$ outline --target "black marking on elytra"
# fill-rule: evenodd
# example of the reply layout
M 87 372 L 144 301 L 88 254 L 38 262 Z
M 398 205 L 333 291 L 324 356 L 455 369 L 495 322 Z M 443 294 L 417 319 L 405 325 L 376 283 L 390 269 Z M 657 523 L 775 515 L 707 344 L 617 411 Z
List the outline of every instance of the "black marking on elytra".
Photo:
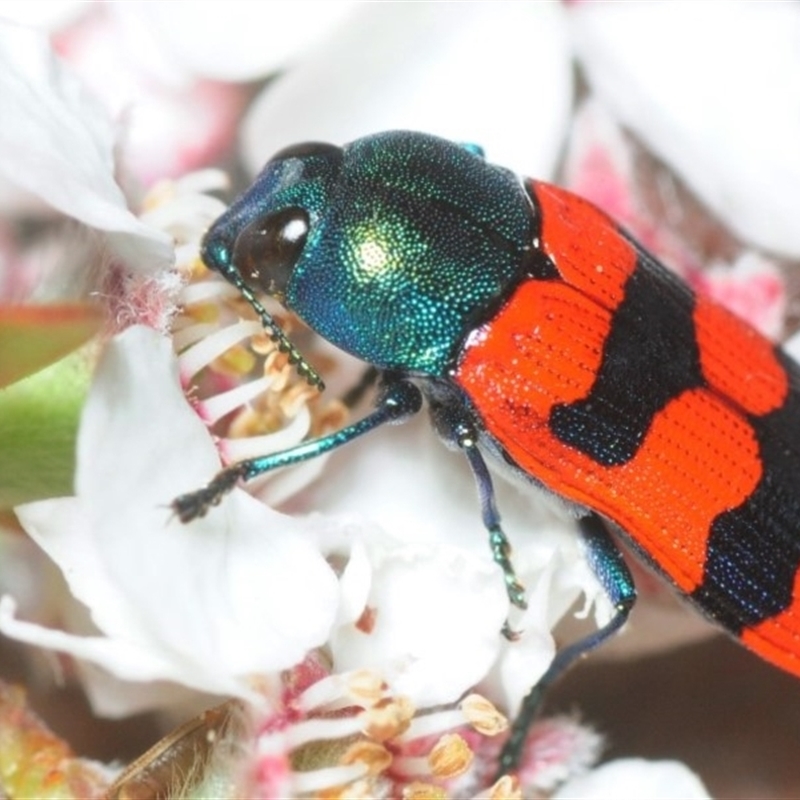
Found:
M 524 192 L 530 206 L 530 215 L 532 224 L 531 239 L 531 246 L 525 251 L 521 267 L 521 275 L 537 280 L 556 280 L 562 278 L 555 264 L 542 248 L 542 223 L 543 217 L 537 196 L 531 185 L 523 183 Z
M 693 319 L 694 297 L 690 290 L 654 259 L 639 250 L 636 268 L 626 283 L 624 297 L 613 317 L 596 380 L 587 396 L 576 402 L 554 406 L 550 416 L 549 425 L 554 435 L 566 444 L 582 452 L 604 467 L 625 464 L 636 454 L 654 418 L 670 400 L 688 389 L 703 385 L 703 381 Z
M 713 521 L 708 541 L 703 580 L 691 596 L 706 613 L 734 634 L 741 634 L 744 628 L 754 626 L 778 614 L 791 604 L 795 577 L 800 564 L 800 416 L 800 368 L 781 352 L 776 352 L 789 377 L 790 392 L 780 408 L 764 416 L 747 418 L 755 431 L 763 467 L 762 476 L 753 493 L 738 507 L 719 514 Z

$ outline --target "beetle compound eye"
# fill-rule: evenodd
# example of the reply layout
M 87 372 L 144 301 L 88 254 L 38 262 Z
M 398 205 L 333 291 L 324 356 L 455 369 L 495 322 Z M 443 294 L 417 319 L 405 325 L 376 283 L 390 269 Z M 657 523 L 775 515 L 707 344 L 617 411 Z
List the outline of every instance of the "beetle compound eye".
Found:
M 233 252 L 233 260 L 243 280 L 251 287 L 260 289 L 271 295 L 282 298 L 293 269 L 305 244 L 308 228 L 308 216 L 304 209 L 291 207 L 254 220 L 237 235 Z

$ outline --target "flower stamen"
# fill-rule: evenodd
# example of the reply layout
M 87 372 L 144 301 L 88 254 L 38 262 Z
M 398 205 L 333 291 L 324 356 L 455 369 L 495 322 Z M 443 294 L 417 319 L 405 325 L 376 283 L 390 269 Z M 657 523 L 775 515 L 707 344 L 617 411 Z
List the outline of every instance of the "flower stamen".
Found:
M 226 327 L 205 338 L 178 356 L 181 374 L 188 378 L 197 374 L 234 345 L 260 332 L 262 328 L 258 322 L 247 320 L 243 320 Z
M 454 733 L 449 733 L 441 737 L 436 743 L 427 756 L 399 756 L 394 759 L 393 769 L 405 777 L 426 776 L 432 776 L 441 780 L 450 779 L 462 774 L 468 770 L 474 760 L 474 754 L 464 738 Z
M 470 726 L 480 734 L 491 737 L 499 734 L 508 729 L 508 720 L 485 698 L 478 694 L 474 693 L 464 698 L 457 708 L 445 709 L 428 714 L 416 716 L 402 739 L 406 741 L 439 734 L 466 725 Z
M 372 706 L 386 696 L 387 687 L 384 681 L 377 673 L 365 669 L 347 673 L 335 673 L 325 677 L 308 687 L 297 699 L 295 706 L 298 710 L 309 712 L 313 709 L 334 709 L 357 703 L 363 706 Z

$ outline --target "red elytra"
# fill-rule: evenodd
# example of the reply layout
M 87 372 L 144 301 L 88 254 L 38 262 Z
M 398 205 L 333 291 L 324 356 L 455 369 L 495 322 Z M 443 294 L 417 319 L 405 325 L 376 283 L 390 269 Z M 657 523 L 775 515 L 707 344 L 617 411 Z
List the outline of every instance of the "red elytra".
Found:
M 500 311 L 465 345 L 453 377 L 471 399 L 487 430 L 516 465 L 556 493 L 613 520 L 644 553 L 681 590 L 764 658 L 800 676 L 800 581 L 795 577 L 787 592 L 785 573 L 774 578 L 751 563 L 776 543 L 784 550 L 794 548 L 792 576 L 800 557 L 795 544 L 800 518 L 794 531 L 768 529 L 746 540 L 741 554 L 725 540 L 724 564 L 708 577 L 713 527 L 723 515 L 734 513 L 728 528 L 748 528 L 748 505 L 761 486 L 759 507 L 749 512 L 758 517 L 766 506 L 774 514 L 797 475 L 781 475 L 782 484 L 765 493 L 765 471 L 763 439 L 784 433 L 785 425 L 774 426 L 771 416 L 797 394 L 797 371 L 790 376 L 774 345 L 728 311 L 705 299 L 695 299 L 691 334 L 697 346 L 701 381 L 689 379 L 651 417 L 631 458 L 607 465 L 552 432 L 553 409 L 588 398 L 608 356 L 608 340 L 625 299 L 627 282 L 637 269 L 654 284 L 658 278 L 637 248 L 606 215 L 587 202 L 554 186 L 532 181 L 527 186 L 542 215 L 541 245 L 564 280 L 557 282 L 523 281 Z M 737 613 L 739 605 L 727 602 L 749 579 L 757 582 L 756 591 L 790 596 L 790 603 L 776 614 L 754 619 Z M 663 291 L 653 285 L 652 305 L 659 304 Z M 794 445 L 797 435 L 788 441 L 792 459 L 800 464 Z M 632 393 L 648 390 L 646 374 Z M 796 504 L 786 510 L 796 515 Z

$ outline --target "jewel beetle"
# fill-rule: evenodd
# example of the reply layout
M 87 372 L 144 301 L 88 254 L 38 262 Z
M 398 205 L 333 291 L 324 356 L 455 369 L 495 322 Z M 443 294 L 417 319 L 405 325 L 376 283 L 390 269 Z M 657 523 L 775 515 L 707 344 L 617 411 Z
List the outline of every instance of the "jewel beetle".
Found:
M 730 312 L 694 292 L 644 250 L 602 211 L 572 193 L 487 163 L 479 149 L 419 133 L 396 131 L 368 136 L 341 147 L 316 142 L 292 146 L 275 154 L 252 185 L 211 228 L 204 239 L 202 259 L 239 289 L 299 371 L 314 385 L 323 383 L 261 306 L 257 294 L 271 294 L 330 342 L 373 366 L 381 377 L 381 390 L 373 412 L 342 430 L 285 451 L 231 465 L 203 488 L 173 501 L 182 521 L 201 516 L 239 481 L 328 452 L 385 423 L 403 421 L 427 404 L 438 435 L 465 455 L 476 478 L 483 521 L 513 604 L 524 606 L 524 591 L 515 578 L 484 455 L 577 508 L 590 562 L 616 612 L 608 625 L 560 651 L 549 670 L 524 701 L 500 760 L 500 772 L 514 770 L 544 689 L 572 662 L 622 627 L 635 601 L 635 586 L 623 558 L 607 532 L 607 523 L 701 611 L 769 662 L 800 676 L 800 368 L 779 349 Z

